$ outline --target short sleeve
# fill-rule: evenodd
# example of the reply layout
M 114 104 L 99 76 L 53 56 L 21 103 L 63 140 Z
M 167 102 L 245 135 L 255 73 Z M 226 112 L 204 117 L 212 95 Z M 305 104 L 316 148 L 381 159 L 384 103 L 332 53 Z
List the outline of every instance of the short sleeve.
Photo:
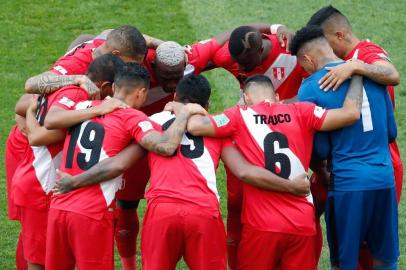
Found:
M 229 137 L 234 135 L 237 129 L 236 127 L 238 122 L 239 106 L 236 106 L 224 111 L 223 113 L 216 115 L 210 116 L 210 119 L 215 129 L 215 133 L 216 137 Z
M 232 59 L 229 52 L 228 45 L 228 41 L 227 43 L 217 50 L 217 51 L 214 55 L 211 60 L 215 66 L 225 68 L 230 66 L 234 64 L 235 63 Z
M 209 61 L 213 58 L 217 51 L 221 48 L 217 41 L 213 38 L 211 39 L 202 41 L 194 43 L 191 47 L 191 53 L 188 54 L 188 64 L 189 64 L 193 65 L 195 74 L 199 74 L 203 71 L 204 71 Z
M 54 101 L 51 105 L 51 107 L 57 107 L 61 108 L 65 110 L 71 110 L 73 109 L 75 104 L 83 101 L 88 100 L 89 96 L 88 96 L 87 92 L 80 88 L 75 86 L 69 86 L 63 88 L 55 93 Z
M 312 103 L 308 102 L 299 102 L 301 103 L 296 103 L 295 105 L 299 111 L 301 116 L 302 122 L 304 124 L 304 128 L 308 129 L 319 130 L 320 130 L 321 127 L 323 123 L 328 112 L 327 110 Z
M 361 50 L 358 55 L 358 59 L 359 59 L 365 62 L 365 63 L 372 64 L 378 61 L 384 61 L 391 62 L 390 58 L 387 52 L 380 47 L 374 44 L 367 44 L 369 45 L 360 49 Z
M 221 140 L 222 148 L 231 147 L 235 147 L 235 143 L 231 138 L 227 137 L 228 138 L 224 138 Z
M 157 131 L 157 124 L 153 122 L 143 113 L 134 109 L 125 109 L 126 111 L 124 118 L 125 125 L 130 134 L 134 139 L 137 143 L 140 143 L 143 138 L 149 133 L 153 131 Z

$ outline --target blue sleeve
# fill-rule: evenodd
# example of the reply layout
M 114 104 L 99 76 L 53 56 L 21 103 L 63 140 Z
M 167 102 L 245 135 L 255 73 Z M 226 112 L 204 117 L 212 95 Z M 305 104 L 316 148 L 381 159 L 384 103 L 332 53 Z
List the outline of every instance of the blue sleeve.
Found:
M 330 142 L 328 133 L 324 132 L 319 132 L 315 134 L 314 139 L 313 149 L 312 153 L 312 157 L 319 160 L 326 160 L 329 158 L 330 154 Z
M 313 89 L 311 81 L 304 81 L 299 89 L 297 97 L 298 97 L 298 101 L 303 102 L 305 101 L 317 104 L 317 99 Z
M 389 141 L 390 143 L 394 141 L 396 139 L 397 135 L 397 127 L 395 117 L 394 115 L 392 103 L 387 92 L 385 94 L 385 103 L 387 116 L 388 134 Z

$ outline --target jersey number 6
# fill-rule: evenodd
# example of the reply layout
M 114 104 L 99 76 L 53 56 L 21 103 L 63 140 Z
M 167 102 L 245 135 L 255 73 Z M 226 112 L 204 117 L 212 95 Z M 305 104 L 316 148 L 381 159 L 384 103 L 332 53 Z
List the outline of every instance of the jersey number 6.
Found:
M 287 137 L 283 134 L 278 132 L 272 132 L 265 136 L 264 141 L 264 145 L 265 165 L 266 169 L 283 178 L 288 179 L 290 175 L 291 171 L 291 163 L 288 155 L 278 151 L 277 150 L 284 148 L 288 148 L 289 146 Z M 278 142 L 279 149 L 275 149 L 275 142 Z

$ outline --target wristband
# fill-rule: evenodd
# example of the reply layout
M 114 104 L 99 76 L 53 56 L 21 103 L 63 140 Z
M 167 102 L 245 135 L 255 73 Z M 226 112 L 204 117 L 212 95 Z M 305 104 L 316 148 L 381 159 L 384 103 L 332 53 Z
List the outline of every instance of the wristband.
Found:
M 276 34 L 279 27 L 283 25 L 281 24 L 272 24 L 270 27 L 271 34 Z

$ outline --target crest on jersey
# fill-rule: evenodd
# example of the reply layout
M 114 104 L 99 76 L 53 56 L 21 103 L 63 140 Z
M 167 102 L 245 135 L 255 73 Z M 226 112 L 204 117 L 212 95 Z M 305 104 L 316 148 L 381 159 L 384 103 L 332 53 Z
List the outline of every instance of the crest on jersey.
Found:
M 67 97 L 62 97 L 58 102 L 63 105 L 64 105 L 69 108 L 72 108 L 70 107 L 74 106 L 75 102 L 70 99 Z
M 139 122 L 138 126 L 142 129 L 143 132 L 145 132 L 149 130 L 153 129 L 152 123 L 148 121 L 141 121 L 143 122 Z
M 273 75 L 274 79 L 280 81 L 284 79 L 285 77 L 285 68 L 283 67 L 274 67 L 273 70 Z
M 221 127 L 227 125 L 230 121 L 230 119 L 223 113 L 224 114 L 220 114 L 213 117 L 213 119 L 215 122 L 217 126 L 217 127 Z

